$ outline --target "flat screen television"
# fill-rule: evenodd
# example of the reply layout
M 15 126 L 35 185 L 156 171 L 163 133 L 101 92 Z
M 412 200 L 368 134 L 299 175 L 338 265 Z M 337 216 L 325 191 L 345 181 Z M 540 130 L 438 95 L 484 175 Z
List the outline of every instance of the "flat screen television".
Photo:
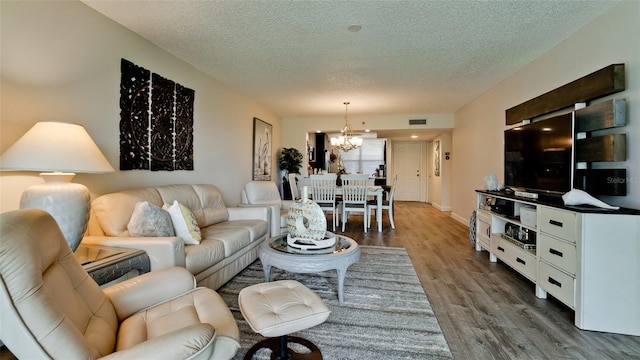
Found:
M 534 122 L 526 125 L 506 130 L 504 134 L 505 162 L 504 172 L 505 186 L 525 191 L 539 193 L 562 194 L 571 190 L 573 171 L 572 147 L 573 133 L 573 126 L 572 113 Z

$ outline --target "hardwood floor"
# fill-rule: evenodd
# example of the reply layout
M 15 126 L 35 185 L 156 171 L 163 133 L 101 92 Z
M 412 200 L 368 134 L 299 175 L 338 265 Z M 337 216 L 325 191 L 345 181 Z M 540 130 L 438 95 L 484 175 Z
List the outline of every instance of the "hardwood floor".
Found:
M 469 240 L 468 227 L 452 219 L 449 213 L 439 211 L 428 204 L 411 202 L 396 202 L 394 217 L 396 229 L 391 229 L 385 214 L 382 234 L 375 231 L 363 234 L 361 230 L 361 217 L 350 218 L 345 233 L 362 245 L 389 246 L 403 247 L 408 250 L 414 266 L 455 359 L 640 359 L 640 337 L 585 331 L 580 330 L 573 325 L 574 317 L 573 311 L 551 297 L 546 300 L 535 297 L 535 285 L 501 262 L 490 263 L 487 252 L 476 252 Z
M 395 230 L 391 229 L 385 211 L 383 232 L 378 233 L 373 225 L 371 231 L 366 234 L 362 233 L 362 216 L 352 215 L 349 219 L 345 234 L 363 245 L 403 247 L 408 250 L 414 266 L 455 359 L 640 359 L 640 337 L 578 330 L 573 324 L 573 311 L 551 297 L 546 300 L 535 298 L 534 284 L 500 262 L 490 264 L 487 252 L 476 252 L 468 239 L 468 228 L 451 218 L 449 213 L 439 211 L 428 204 L 412 202 L 395 202 Z M 0 352 L 0 360 L 12 359 L 5 347 Z

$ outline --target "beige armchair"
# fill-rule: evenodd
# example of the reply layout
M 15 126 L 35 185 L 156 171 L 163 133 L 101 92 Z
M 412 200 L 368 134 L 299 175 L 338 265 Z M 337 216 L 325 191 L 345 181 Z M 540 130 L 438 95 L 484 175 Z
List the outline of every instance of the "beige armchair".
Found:
M 76 259 L 54 219 L 46 212 L 36 209 L 8 211 L 0 215 L 0 338 L 16 357 L 23 359 L 116 359 L 168 358 L 175 359 L 231 359 L 239 348 L 239 332 L 233 316 L 217 292 L 207 288 L 196 288 L 193 276 L 184 268 L 168 268 L 142 275 L 102 290 L 89 276 Z
M 288 210 L 293 201 L 291 200 L 282 200 L 277 186 L 274 182 L 268 181 L 250 181 L 243 187 L 241 199 L 242 202 L 240 206 L 266 206 L 271 209 L 270 236 L 275 236 L 280 234 L 287 233 L 287 220 Z

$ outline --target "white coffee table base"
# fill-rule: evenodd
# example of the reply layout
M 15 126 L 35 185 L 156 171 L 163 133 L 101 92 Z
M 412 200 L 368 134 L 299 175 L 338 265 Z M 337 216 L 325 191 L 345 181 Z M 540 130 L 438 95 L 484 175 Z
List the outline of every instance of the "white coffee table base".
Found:
M 349 266 L 360 260 L 360 249 L 358 245 L 354 240 L 340 235 L 335 235 L 350 243 L 349 247 L 339 252 L 326 254 L 310 255 L 301 253 L 280 251 L 272 248 L 270 244 L 274 241 L 282 240 L 279 238 L 275 238 L 264 242 L 259 249 L 259 257 L 263 266 L 266 282 L 270 281 L 271 268 L 276 267 L 283 270 L 296 273 L 316 273 L 335 269 L 337 273 L 338 287 L 338 299 L 341 304 L 344 300 L 344 280 Z

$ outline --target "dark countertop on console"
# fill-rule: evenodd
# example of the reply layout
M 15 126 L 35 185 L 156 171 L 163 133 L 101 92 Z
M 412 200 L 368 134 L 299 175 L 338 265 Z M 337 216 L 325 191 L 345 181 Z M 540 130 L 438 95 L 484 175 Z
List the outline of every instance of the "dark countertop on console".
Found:
M 583 213 L 613 214 L 616 215 L 640 215 L 640 210 L 620 207 L 620 209 L 616 210 L 610 210 L 589 205 L 569 206 L 565 206 L 561 196 L 557 195 L 538 194 L 538 199 L 516 196 L 512 193 L 505 191 L 475 190 L 479 193 L 507 198 L 530 203 L 535 204 L 544 205 L 576 212 Z

